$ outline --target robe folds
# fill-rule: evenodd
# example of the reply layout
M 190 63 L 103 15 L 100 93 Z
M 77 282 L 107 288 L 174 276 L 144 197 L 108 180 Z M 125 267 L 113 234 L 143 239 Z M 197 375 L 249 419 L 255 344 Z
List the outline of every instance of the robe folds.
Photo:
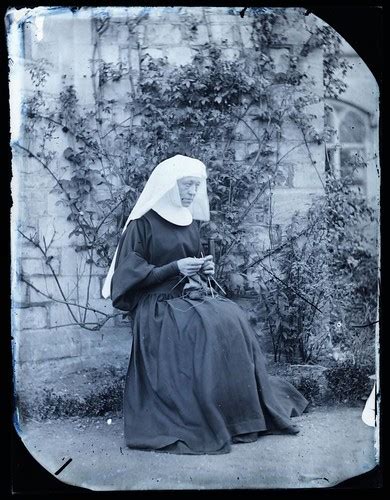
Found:
M 255 333 L 242 309 L 234 302 L 219 294 L 194 300 L 183 294 L 184 281 L 176 261 L 186 257 L 200 257 L 202 250 L 197 222 L 193 221 L 189 226 L 179 226 L 168 222 L 151 209 L 142 217 L 130 222 L 120 241 L 116 266 L 111 285 L 111 296 L 114 307 L 129 313 L 133 320 L 133 344 L 125 383 L 123 412 L 125 442 L 131 448 L 189 454 L 211 454 L 230 452 L 232 443 L 254 441 L 264 433 L 287 432 L 293 427 L 290 417 L 301 415 L 309 403 L 289 382 L 267 373 L 265 359 Z

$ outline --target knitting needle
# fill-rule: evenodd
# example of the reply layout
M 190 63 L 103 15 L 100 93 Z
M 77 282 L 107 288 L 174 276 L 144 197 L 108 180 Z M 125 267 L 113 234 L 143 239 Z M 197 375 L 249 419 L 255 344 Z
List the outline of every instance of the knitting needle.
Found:
M 216 285 L 218 286 L 223 293 L 224 295 L 228 295 L 226 293 L 216 280 L 212 275 L 211 277 Z M 210 277 L 208 277 L 210 288 L 212 289 L 210 282 Z M 201 254 L 202 258 L 204 258 L 203 253 L 202 251 Z
M 224 294 L 225 296 L 226 294 L 226 293 L 215 279 L 213 276 L 212 278 L 214 282 L 221 290 Z
M 169 290 L 171 291 L 183 281 L 187 276 L 185 275 Z
M 208 277 L 208 281 L 212 297 L 213 299 L 214 297 L 213 289 L 212 287 L 210 277 Z
M 212 297 L 213 298 L 214 298 L 213 287 L 212 289 L 211 281 L 209 276 L 207 276 L 208 281 Z M 201 252 L 201 255 L 203 259 L 204 257 L 203 252 Z

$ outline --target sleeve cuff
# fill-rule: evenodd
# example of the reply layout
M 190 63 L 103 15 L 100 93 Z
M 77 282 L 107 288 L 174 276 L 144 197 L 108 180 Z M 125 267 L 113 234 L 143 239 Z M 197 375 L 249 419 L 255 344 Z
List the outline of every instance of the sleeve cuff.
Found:
M 170 263 L 157 268 L 155 270 L 156 277 L 159 282 L 161 282 L 172 276 L 179 274 L 179 269 L 177 263 L 177 261 L 174 261 Z

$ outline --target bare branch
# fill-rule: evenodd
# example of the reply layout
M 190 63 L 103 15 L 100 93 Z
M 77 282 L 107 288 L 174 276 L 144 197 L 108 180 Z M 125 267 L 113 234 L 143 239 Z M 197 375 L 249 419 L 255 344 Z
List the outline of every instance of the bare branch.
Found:
M 122 125 L 133 118 L 133 114 L 122 121 L 117 124 L 116 124 L 111 128 L 103 135 L 102 135 L 101 139 L 103 139 L 113 131 L 115 130 L 115 128 Z
M 70 306 L 72 306 L 90 311 L 100 315 L 104 316 L 104 318 L 95 322 L 89 322 L 83 321 L 79 321 L 73 318 L 75 322 L 61 325 L 57 325 L 53 327 L 47 327 L 50 329 L 54 329 L 63 327 L 74 326 L 79 326 L 87 330 L 92 331 L 97 331 L 101 329 L 110 319 L 115 317 L 122 316 L 123 312 L 119 313 L 108 314 L 104 312 L 91 307 L 86 307 L 79 304 L 73 303 L 68 301 L 57 299 L 48 294 L 44 293 L 27 280 L 24 276 L 20 275 L 19 279 L 40 294 L 54 302 L 63 304 L 67 306 L 68 310 Z M 93 325 L 92 327 L 88 325 Z
M 267 250 L 262 256 L 255 260 L 245 267 L 240 267 L 240 272 L 245 272 L 252 267 L 260 263 L 267 258 L 274 254 L 279 252 L 288 245 L 300 238 L 302 236 L 306 234 L 309 230 L 313 229 L 316 224 L 320 219 L 322 217 L 318 216 L 311 225 L 309 224 L 304 228 L 296 235 L 291 237 L 283 243 L 277 246 L 272 249 Z
M 294 288 L 287 284 L 266 267 L 264 264 L 260 263 L 261 267 L 267 272 L 272 275 L 275 279 L 281 283 L 287 288 L 289 289 L 307 303 L 317 310 L 322 314 L 323 313 L 321 309 L 320 309 L 314 304 L 294 289 Z
M 54 173 L 49 167 L 46 163 L 45 163 L 29 149 L 23 146 L 17 142 L 15 142 L 15 145 L 26 152 L 40 163 L 41 163 L 44 167 L 54 179 L 56 183 L 61 189 L 65 195 L 68 201 L 73 201 L 69 194 L 63 186 L 61 181 Z M 82 232 L 86 242 L 92 243 L 85 231 L 84 226 L 80 221 L 80 219 L 87 224 L 87 222 L 83 216 L 80 216 L 79 211 L 74 203 L 75 211 L 72 210 L 72 212 L 77 218 L 77 222 Z M 72 209 L 72 205 L 71 208 Z
M 67 123 L 66 127 L 69 132 L 75 137 L 79 138 L 83 143 L 91 149 L 98 153 L 100 152 L 96 149 L 95 143 L 91 142 L 81 134 L 79 132 L 75 132 Z M 42 119 L 46 120 L 59 126 L 64 129 L 65 125 L 65 124 L 48 116 L 37 114 L 35 116 Z
M 42 248 L 39 242 L 33 240 L 26 235 L 19 229 L 18 230 L 18 231 L 23 237 L 29 241 L 37 248 L 38 248 L 45 258 L 45 262 L 46 264 L 49 268 L 54 279 L 55 279 L 58 289 L 66 304 L 69 312 L 71 314 L 72 318 L 75 322 L 79 322 L 78 321 L 73 311 L 69 305 L 66 297 L 63 291 L 60 283 L 54 269 L 49 260 L 47 254 Z
M 87 288 L 86 302 L 85 302 L 87 307 L 89 303 L 90 292 L 90 290 L 92 279 L 92 274 L 93 254 L 93 248 L 90 252 L 89 257 L 89 272 Z M 83 317 L 83 320 L 85 323 L 87 314 L 87 309 L 85 309 Z
M 96 235 L 108 217 L 124 202 L 124 199 L 121 198 L 119 202 L 105 215 L 97 226 L 96 229 Z
M 111 317 L 113 316 L 101 311 L 89 306 L 83 306 L 79 304 L 65 300 L 58 299 L 49 294 L 44 292 L 39 289 L 29 281 L 22 275 L 18 275 L 19 279 L 33 289 L 38 293 L 54 302 L 76 307 L 99 314 L 107 317 Z
M 364 328 L 372 326 L 380 322 L 379 321 L 379 320 L 372 322 L 362 325 L 349 325 L 353 328 Z
M 112 318 L 123 315 L 121 314 L 123 313 L 116 313 L 102 320 L 95 323 L 96 322 L 81 322 L 77 323 L 77 325 L 86 330 L 93 331 L 98 331 Z M 67 324 L 63 324 L 50 327 L 46 327 L 49 329 L 56 329 L 66 327 L 71 327 L 76 325 L 73 323 L 69 323 Z M 89 325 L 95 325 L 91 327 Z
M 310 161 L 315 170 L 323 188 L 325 191 L 325 185 L 321 176 L 316 166 L 316 162 L 314 160 L 312 156 L 311 150 L 310 150 L 306 136 L 306 134 L 303 128 L 304 127 L 300 127 L 301 132 L 304 139 L 304 143 L 307 150 Z
M 253 128 L 243 119 L 243 115 L 242 117 L 235 114 L 232 115 L 236 118 L 237 118 L 238 121 L 240 121 L 245 124 L 245 125 L 252 133 L 256 138 L 259 144 L 261 143 L 261 139 L 260 138 Z

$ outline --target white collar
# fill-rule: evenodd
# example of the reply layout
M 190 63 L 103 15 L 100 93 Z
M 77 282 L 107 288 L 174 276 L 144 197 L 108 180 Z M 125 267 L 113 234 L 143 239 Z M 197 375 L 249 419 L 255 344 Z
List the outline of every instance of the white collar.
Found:
M 173 188 L 166 193 L 153 205 L 152 209 L 160 215 L 164 219 L 174 224 L 181 226 L 187 226 L 191 224 L 193 220 L 192 212 L 189 208 L 182 206 L 179 190 L 176 183 Z

